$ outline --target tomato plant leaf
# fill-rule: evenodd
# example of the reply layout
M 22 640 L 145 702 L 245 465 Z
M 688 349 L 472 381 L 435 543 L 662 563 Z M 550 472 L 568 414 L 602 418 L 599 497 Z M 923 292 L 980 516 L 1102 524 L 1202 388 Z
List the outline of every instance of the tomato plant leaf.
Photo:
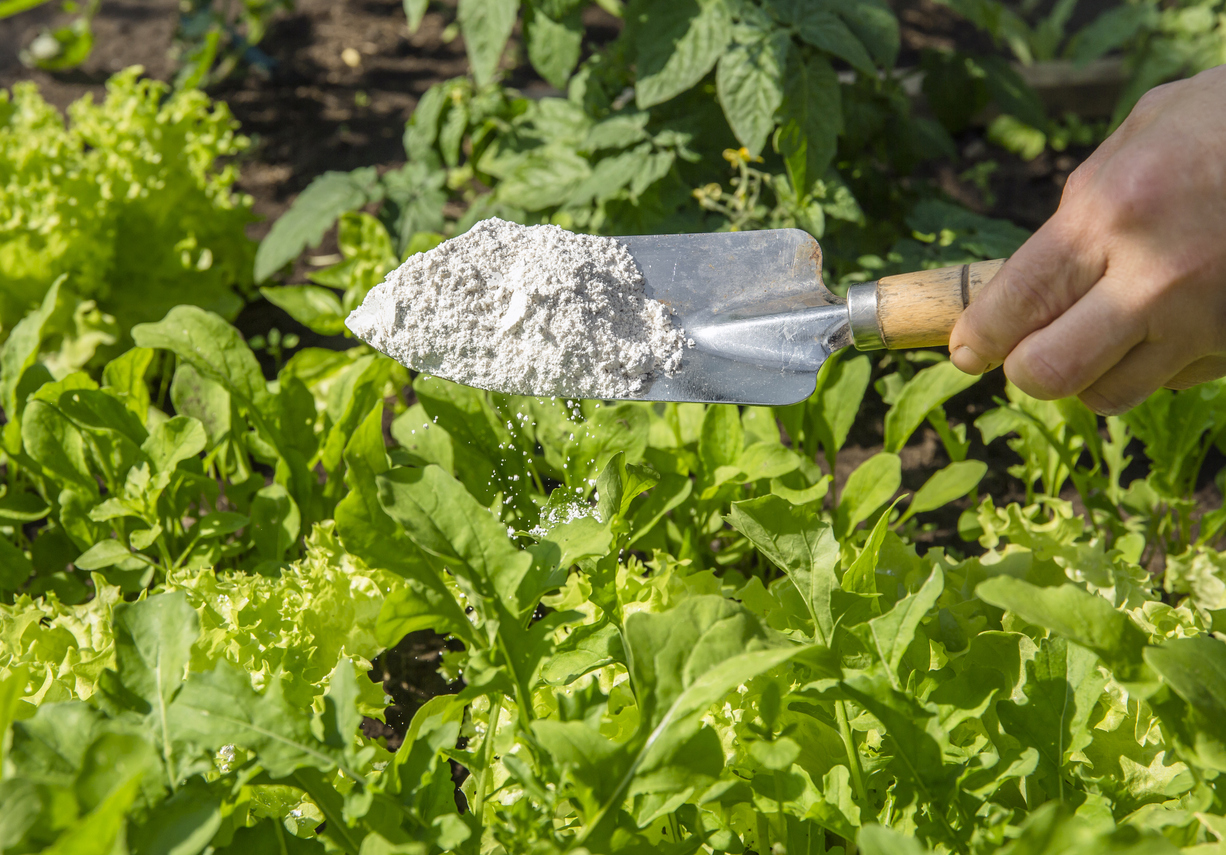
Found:
M 783 77 L 788 64 L 791 41 L 786 32 L 764 33 L 751 41 L 738 41 L 719 58 L 716 76 L 717 94 L 724 113 L 739 142 L 754 156 L 760 154 L 775 124 L 775 116 L 784 98 Z
M 378 188 L 378 174 L 372 166 L 346 173 L 330 171 L 314 179 L 303 192 L 296 197 L 289 210 L 274 222 L 273 226 L 261 243 L 255 257 L 254 277 L 258 283 L 264 281 L 298 256 L 305 248 L 318 246 L 324 235 L 343 213 L 356 210 L 364 205 L 381 197 L 381 192 Z
M 825 173 L 836 153 L 838 136 L 843 131 L 843 112 L 838 79 L 828 60 L 819 54 L 804 55 L 795 49 L 789 55 L 784 78 L 779 127 L 775 139 L 775 149 L 783 156 L 793 188 L 799 196 L 804 196 Z M 850 418 L 856 408 L 848 410 L 827 410 L 838 419 Z M 855 363 L 868 362 L 866 358 L 844 359 L 835 364 L 858 367 Z
M 520 0 L 459 0 L 457 16 L 463 31 L 465 44 L 473 74 L 478 84 L 483 86 L 492 82 L 504 49 L 515 24 Z
M 667 4 L 638 4 L 639 18 L 635 21 L 638 76 L 635 88 L 636 103 L 641 110 L 667 101 L 694 86 L 715 66 L 732 35 L 731 17 L 726 0 L 678 0 Z
M 529 60 L 540 75 L 555 88 L 564 89 L 580 57 L 584 29 L 581 18 L 581 7 L 577 5 L 562 19 L 552 18 L 539 2 L 527 0 L 524 21 L 525 35 Z

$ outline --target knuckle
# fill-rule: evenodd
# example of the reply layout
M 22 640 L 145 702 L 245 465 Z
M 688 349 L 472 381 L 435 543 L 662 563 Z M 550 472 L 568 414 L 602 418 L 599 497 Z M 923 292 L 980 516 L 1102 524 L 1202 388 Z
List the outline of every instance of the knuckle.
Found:
M 1108 416 L 1119 415 L 1133 408 L 1139 401 L 1125 403 L 1116 396 L 1105 394 L 1099 390 L 1092 387 L 1081 392 L 1078 397 L 1086 406 L 1099 415 Z
M 1008 281 L 1013 305 L 1011 311 L 1033 322 L 1039 326 L 1044 326 L 1056 318 L 1061 312 L 1061 308 L 1058 304 L 1057 296 L 1053 294 L 1049 284 L 1039 280 L 1034 272 L 1024 268 L 1009 270 Z
M 1089 184 L 1095 171 L 1094 167 L 1089 161 L 1085 161 L 1076 168 L 1068 175 L 1062 192 L 1061 203 L 1073 196 L 1081 194 Z
M 1027 352 L 1017 354 L 1017 359 L 1010 359 L 1006 365 L 1006 372 L 1017 386 L 1032 397 L 1044 400 L 1053 400 L 1069 396 L 1079 391 L 1067 372 L 1040 353 Z
M 1133 150 L 1129 156 L 1114 163 L 1110 180 L 1106 182 L 1108 210 L 1116 223 L 1129 225 L 1150 221 L 1156 216 L 1162 216 L 1163 201 L 1171 181 L 1169 165 L 1165 164 L 1161 158 L 1147 149 Z
M 1140 117 L 1145 117 L 1152 113 L 1168 100 L 1179 86 L 1179 81 L 1157 85 L 1147 91 L 1139 98 L 1130 115 L 1136 115 Z

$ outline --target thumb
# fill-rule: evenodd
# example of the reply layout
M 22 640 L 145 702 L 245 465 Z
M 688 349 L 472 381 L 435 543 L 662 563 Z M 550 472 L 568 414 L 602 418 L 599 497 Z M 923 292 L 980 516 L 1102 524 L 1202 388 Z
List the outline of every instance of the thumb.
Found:
M 965 373 L 979 374 L 1003 362 L 1020 341 L 1058 318 L 1097 282 L 1106 269 L 1105 252 L 1083 237 L 1065 212 L 1057 211 L 1006 263 L 963 313 L 950 334 L 951 361 Z

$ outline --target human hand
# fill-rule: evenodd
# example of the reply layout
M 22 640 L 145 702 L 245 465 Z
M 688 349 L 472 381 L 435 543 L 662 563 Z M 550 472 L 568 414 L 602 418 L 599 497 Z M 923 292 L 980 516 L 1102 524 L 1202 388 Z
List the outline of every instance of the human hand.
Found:
M 1007 378 L 1028 394 L 1045 400 L 1075 395 L 1099 414 L 1118 414 L 1138 404 L 1159 387 L 1185 388 L 1226 374 L 1226 64 L 1185 80 L 1156 87 L 1142 98 L 1122 125 L 1069 177 L 1057 212 L 1015 253 L 960 318 L 950 336 L 951 360 L 964 372 L 977 374 L 1003 363 Z

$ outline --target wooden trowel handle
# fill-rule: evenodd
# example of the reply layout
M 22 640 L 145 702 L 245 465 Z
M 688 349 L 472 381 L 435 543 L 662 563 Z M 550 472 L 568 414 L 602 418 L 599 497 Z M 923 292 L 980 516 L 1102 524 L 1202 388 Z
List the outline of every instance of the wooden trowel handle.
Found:
M 961 313 L 1004 264 L 1004 258 L 957 266 L 889 276 L 876 282 L 852 286 L 847 295 L 853 338 L 857 348 L 864 350 L 885 348 L 897 349 L 947 344 L 953 327 Z

